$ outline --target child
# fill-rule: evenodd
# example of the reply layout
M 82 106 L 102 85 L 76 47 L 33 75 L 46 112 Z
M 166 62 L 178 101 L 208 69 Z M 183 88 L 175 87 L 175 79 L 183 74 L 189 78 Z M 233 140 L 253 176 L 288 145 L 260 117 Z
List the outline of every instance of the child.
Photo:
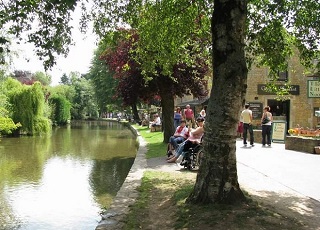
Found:
M 241 121 L 239 121 L 237 129 L 237 137 L 241 138 L 242 140 L 243 128 L 243 122 Z

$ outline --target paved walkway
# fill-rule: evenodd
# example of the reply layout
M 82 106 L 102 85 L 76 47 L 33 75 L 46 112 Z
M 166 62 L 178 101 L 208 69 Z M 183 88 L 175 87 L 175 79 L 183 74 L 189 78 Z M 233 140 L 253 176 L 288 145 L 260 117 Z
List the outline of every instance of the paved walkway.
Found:
M 243 185 L 248 186 L 256 190 L 276 191 L 293 191 L 302 195 L 316 200 L 320 202 L 320 155 L 304 153 L 290 150 L 285 150 L 285 144 L 273 143 L 271 147 L 262 147 L 261 144 L 257 144 L 253 147 L 243 147 L 241 140 L 237 140 L 237 158 L 239 183 Z M 269 182 L 273 185 L 267 183 Z
M 261 202 L 274 207 L 281 212 L 307 223 L 307 229 L 320 229 L 320 155 L 309 154 L 289 150 L 285 150 L 284 144 L 277 143 L 273 143 L 271 147 L 262 147 L 261 144 L 257 144 L 253 147 L 244 147 L 240 138 L 237 142 L 237 153 L 238 179 L 241 188 L 249 193 L 252 197 Z M 128 210 L 128 208 L 135 200 L 138 195 L 136 189 L 140 184 L 142 174 L 144 169 L 166 171 L 174 171 L 179 172 L 182 168 L 177 164 L 170 164 L 165 162 L 165 157 L 147 159 L 143 158 L 146 151 L 143 140 L 140 136 L 140 148 L 133 166 L 125 182 L 114 201 L 108 213 L 103 216 L 103 220 L 95 230 L 116 229 L 121 229 L 121 220 Z
M 281 212 L 293 217 L 307 224 L 307 229 L 320 229 L 320 155 L 305 153 L 289 150 L 285 150 L 285 144 L 272 143 L 271 147 L 262 147 L 261 144 L 257 144 L 253 147 L 243 147 L 242 140 L 237 140 L 237 157 L 238 179 L 240 186 L 256 199 L 269 205 L 274 207 Z

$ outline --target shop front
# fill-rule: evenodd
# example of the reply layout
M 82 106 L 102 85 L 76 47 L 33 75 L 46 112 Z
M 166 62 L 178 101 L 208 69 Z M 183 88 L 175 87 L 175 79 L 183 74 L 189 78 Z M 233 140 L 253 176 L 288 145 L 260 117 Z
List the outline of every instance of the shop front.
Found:
M 253 112 L 253 123 L 257 130 L 261 129 L 261 119 L 264 107 L 269 106 L 274 119 L 273 131 L 278 133 L 272 137 L 282 139 L 286 144 L 286 148 L 296 150 L 301 149 L 302 152 L 306 152 L 313 153 L 314 148 L 320 145 L 319 139 L 320 133 L 320 106 L 320 75 L 307 75 L 305 69 L 299 64 L 298 60 L 293 58 L 289 63 L 290 68 L 287 72 L 279 73 L 279 79 L 274 83 L 272 89 L 278 88 L 272 91 L 269 86 L 270 80 L 268 77 L 269 72 L 268 68 L 263 68 L 253 67 L 248 74 L 246 101 L 250 104 Z M 288 131 L 296 130 L 297 132 L 294 136 Z M 284 94 L 277 94 L 276 91 L 280 91 Z M 307 150 L 302 148 L 308 146 Z M 300 143 L 310 143 L 304 145 Z M 295 140 L 300 137 L 299 141 Z
M 272 88 L 278 88 L 272 91 L 268 85 L 269 81 L 268 74 L 268 68 L 263 68 L 253 67 L 248 74 L 248 83 L 246 101 L 249 103 L 254 115 L 254 125 L 258 127 L 262 125 L 260 121 L 264 106 L 269 106 L 273 115 L 273 119 L 276 121 L 285 121 L 287 130 L 298 127 L 310 130 L 317 129 L 320 125 L 320 117 L 316 116 L 316 111 L 320 111 L 320 87 L 319 76 L 313 75 L 304 75 L 304 68 L 294 59 L 288 64 L 292 68 L 283 73 L 279 73 L 279 80 L 275 82 Z M 284 94 L 277 94 L 276 91 L 280 91 Z

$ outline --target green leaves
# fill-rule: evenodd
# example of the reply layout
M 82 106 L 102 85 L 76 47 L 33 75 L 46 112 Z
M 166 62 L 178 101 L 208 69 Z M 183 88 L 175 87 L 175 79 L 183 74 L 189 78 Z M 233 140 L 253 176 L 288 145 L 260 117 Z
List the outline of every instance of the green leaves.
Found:
M 156 67 L 160 67 L 162 70 L 161 74 L 166 75 L 171 75 L 174 64 L 182 62 L 192 63 L 195 57 L 189 49 L 195 42 L 199 44 L 203 47 L 203 55 L 205 55 L 206 48 L 210 46 L 210 37 L 208 33 L 204 33 L 203 31 L 209 29 L 208 12 L 201 12 L 203 11 L 198 4 L 185 1 L 173 1 L 165 0 L 155 4 L 146 4 L 143 9 L 137 28 L 139 34 L 139 38 L 137 54 L 137 58 L 141 64 L 146 75 L 153 74 Z
M 195 42 L 202 50 L 202 55 L 210 56 L 208 52 L 210 45 L 210 27 L 211 1 L 200 0 L 192 1 L 181 0 L 143 1 L 139 0 L 123 1 L 119 2 L 114 0 L 110 1 L 103 0 L 95 2 L 92 15 L 94 22 L 95 32 L 103 38 L 107 31 L 113 31 L 121 27 L 130 27 L 137 31 L 139 38 L 135 52 L 135 58 L 137 62 L 141 64 L 142 72 L 147 80 L 152 75 L 162 74 L 163 75 L 171 75 L 174 64 L 181 62 L 192 63 L 197 57 L 189 51 L 189 47 L 196 47 Z M 158 72 L 157 68 L 161 68 L 161 73 Z
M 22 85 L 17 80 L 8 79 L 4 85 L 9 99 L 10 105 L 9 109 L 12 115 L 10 116 L 14 122 L 21 124 L 21 130 L 31 135 L 35 135 L 48 132 L 51 128 L 49 119 L 45 117 L 44 113 L 45 105 L 44 93 L 42 89 L 42 85 L 38 82 L 35 83 L 31 86 Z
M 11 118 L 5 117 L 0 117 L 0 137 L 2 133 L 2 135 L 13 134 L 11 133 L 22 125 L 19 123 L 15 124 Z
M 71 103 L 63 96 L 59 95 L 55 95 L 55 96 L 50 97 L 49 101 L 50 105 L 52 108 L 52 112 L 51 119 L 54 124 L 60 125 L 64 125 L 68 123 L 71 119 L 71 115 L 70 111 L 71 107 Z
M 210 57 L 211 39 L 210 23 L 214 0 L 172 0 L 152 1 L 132 0 L 128 1 L 122 0 L 104 0 L 94 1 L 88 5 L 86 0 L 9 0 L 0 2 L 0 25 L 2 29 L 9 25 L 7 33 L 13 34 L 19 37 L 22 32 L 27 32 L 28 38 L 27 42 L 35 43 L 36 53 L 44 63 L 46 70 L 54 65 L 57 55 L 66 55 L 69 51 L 68 47 L 72 42 L 70 20 L 77 3 L 81 4 L 82 12 L 81 30 L 85 32 L 87 23 L 92 20 L 95 32 L 103 39 L 108 31 L 113 31 L 120 27 L 130 27 L 136 29 L 139 35 L 139 43 L 135 54 L 137 61 L 141 63 L 143 72 L 147 77 L 151 74 L 157 74 L 157 67 L 161 66 L 162 74 L 166 75 L 170 74 L 174 63 L 181 62 L 192 63 L 196 58 L 189 48 L 198 46 L 204 56 Z M 303 63 L 308 66 L 312 66 L 312 59 L 319 58 L 320 26 L 320 1 L 308 0 L 303 1 L 297 0 L 250 0 L 248 6 L 248 12 L 246 50 L 249 64 L 258 58 L 258 64 L 267 65 L 274 69 L 281 70 L 285 68 L 287 59 L 293 54 L 292 50 L 295 46 L 300 52 Z M 4 37 L 0 35 L 0 46 L 3 54 L 3 44 L 7 42 Z M 87 6 L 92 6 L 91 10 Z
M 260 1 L 250 0 L 248 7 L 248 36 L 246 49 L 249 62 L 254 60 L 260 65 L 268 66 L 275 71 L 282 71 L 287 69 L 287 62 L 292 55 L 297 54 L 295 50 L 298 47 L 302 63 L 308 67 L 312 66 L 314 60 L 319 58 L 320 26 L 320 5 L 319 1 L 300 1 L 296 0 L 276 1 L 267 1 L 269 0 Z
M 55 64 L 56 55 L 67 54 L 69 50 L 68 47 L 72 42 L 71 35 L 71 26 L 68 24 L 71 19 L 71 13 L 75 8 L 77 0 L 20 0 L 16 1 L 11 0 L 7 1 L 2 1 L 0 4 L 0 13 L 1 17 L 0 24 L 1 28 L 8 28 L 7 33 L 15 35 L 17 37 L 21 37 L 22 32 L 27 34 L 27 42 L 33 43 L 36 48 L 35 52 L 43 62 L 45 69 L 48 69 Z M 3 38 L 0 39 L 0 44 L 3 44 Z

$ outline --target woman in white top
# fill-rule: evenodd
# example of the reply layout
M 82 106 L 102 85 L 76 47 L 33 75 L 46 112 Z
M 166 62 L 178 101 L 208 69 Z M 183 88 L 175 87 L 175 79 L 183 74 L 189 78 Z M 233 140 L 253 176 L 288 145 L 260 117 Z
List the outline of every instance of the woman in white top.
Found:
M 262 129 L 262 146 L 265 146 L 266 144 L 269 146 L 271 146 L 271 132 L 272 118 L 273 120 L 272 115 L 270 112 L 270 108 L 271 107 L 268 106 L 264 107 L 264 112 L 261 119 Z

